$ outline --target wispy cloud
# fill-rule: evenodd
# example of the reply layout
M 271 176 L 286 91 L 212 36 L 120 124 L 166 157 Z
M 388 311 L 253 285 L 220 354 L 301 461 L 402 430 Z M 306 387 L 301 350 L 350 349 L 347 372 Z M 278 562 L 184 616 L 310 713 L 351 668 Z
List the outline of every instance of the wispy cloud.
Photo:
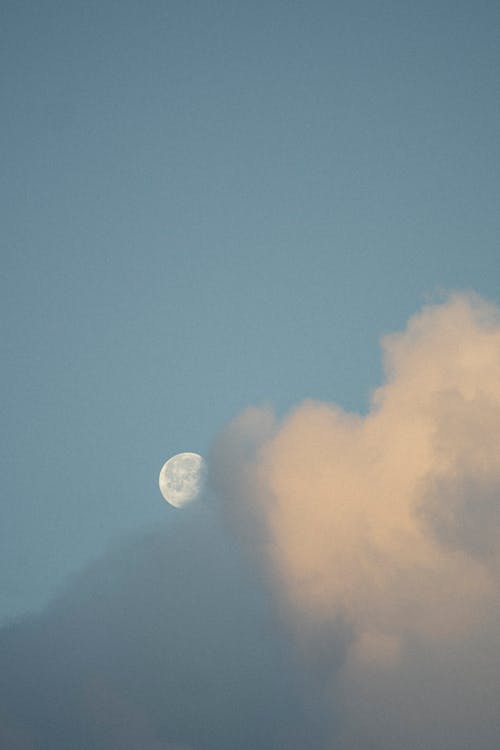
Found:
M 305 716 L 302 677 L 293 660 L 290 649 L 261 589 L 212 509 L 201 505 L 170 517 L 167 527 L 152 534 L 126 542 L 81 573 L 41 615 L 24 619 L 0 630 L 0 737 L 8 750 L 65 750 L 79 747 L 91 750 L 224 750 L 287 747 L 298 750 L 304 746 L 309 730 L 319 747 L 321 730 Z

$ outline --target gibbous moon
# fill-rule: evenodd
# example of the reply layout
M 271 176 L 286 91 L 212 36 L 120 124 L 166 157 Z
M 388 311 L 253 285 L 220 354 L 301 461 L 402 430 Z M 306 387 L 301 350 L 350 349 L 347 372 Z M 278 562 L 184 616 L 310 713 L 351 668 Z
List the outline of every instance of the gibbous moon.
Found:
M 186 452 L 178 454 L 167 460 L 160 471 L 159 480 L 159 488 L 165 500 L 171 505 L 177 508 L 181 508 L 197 499 L 203 489 L 206 473 L 206 463 L 202 456 L 195 453 Z

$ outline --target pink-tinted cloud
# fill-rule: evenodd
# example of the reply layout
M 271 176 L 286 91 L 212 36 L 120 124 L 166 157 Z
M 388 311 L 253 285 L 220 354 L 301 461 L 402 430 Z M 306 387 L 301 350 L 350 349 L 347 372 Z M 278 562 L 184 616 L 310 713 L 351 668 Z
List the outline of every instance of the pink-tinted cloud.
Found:
M 494 748 L 500 741 L 500 722 L 497 709 L 500 699 L 500 310 L 475 296 L 455 294 L 441 304 L 426 307 L 410 320 L 404 332 L 383 338 L 386 383 L 374 392 L 370 412 L 365 416 L 349 414 L 333 404 L 306 401 L 278 423 L 269 409 L 250 409 L 229 425 L 214 448 L 213 473 L 227 516 L 263 564 L 307 666 L 317 662 L 317 634 L 346 622 L 351 633 L 344 661 L 322 685 L 342 721 L 333 747 L 414 748 Z

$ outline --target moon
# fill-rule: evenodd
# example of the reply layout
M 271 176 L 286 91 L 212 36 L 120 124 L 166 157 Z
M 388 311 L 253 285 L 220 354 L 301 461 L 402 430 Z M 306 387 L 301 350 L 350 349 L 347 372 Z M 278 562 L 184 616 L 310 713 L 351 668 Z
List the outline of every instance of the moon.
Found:
M 189 504 L 198 498 L 203 488 L 206 474 L 206 463 L 202 456 L 196 453 L 185 452 L 173 456 L 165 462 L 161 469 L 159 477 L 159 488 L 164 499 L 171 505 L 177 508 L 181 508 Z

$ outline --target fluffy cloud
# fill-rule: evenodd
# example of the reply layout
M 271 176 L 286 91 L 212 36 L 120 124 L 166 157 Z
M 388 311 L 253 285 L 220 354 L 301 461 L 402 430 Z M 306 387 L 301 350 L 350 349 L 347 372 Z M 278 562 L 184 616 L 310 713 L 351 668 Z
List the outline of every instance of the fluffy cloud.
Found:
M 404 332 L 383 339 L 387 382 L 375 391 L 369 414 L 348 414 L 336 405 L 307 401 L 280 421 L 267 409 L 249 409 L 229 424 L 215 444 L 210 462 L 214 499 L 171 516 L 163 530 L 123 544 L 77 576 L 45 611 L 0 629 L 0 746 L 15 750 L 137 750 L 245 750 L 285 748 L 289 750 L 422 750 L 498 750 L 500 729 L 500 311 L 474 296 L 454 295 L 441 305 L 429 306 L 411 320 Z
M 375 391 L 368 415 L 352 415 L 332 404 L 307 401 L 279 422 L 269 409 L 249 409 L 228 426 L 213 449 L 212 479 L 227 518 L 271 583 L 284 619 L 292 630 L 312 685 L 320 688 L 340 722 L 330 740 L 333 748 L 369 747 L 383 750 L 419 748 L 492 749 L 498 747 L 500 732 L 500 584 L 500 316 L 497 308 L 472 295 L 453 295 L 442 304 L 429 306 L 409 321 L 406 331 L 382 339 L 387 382 Z

